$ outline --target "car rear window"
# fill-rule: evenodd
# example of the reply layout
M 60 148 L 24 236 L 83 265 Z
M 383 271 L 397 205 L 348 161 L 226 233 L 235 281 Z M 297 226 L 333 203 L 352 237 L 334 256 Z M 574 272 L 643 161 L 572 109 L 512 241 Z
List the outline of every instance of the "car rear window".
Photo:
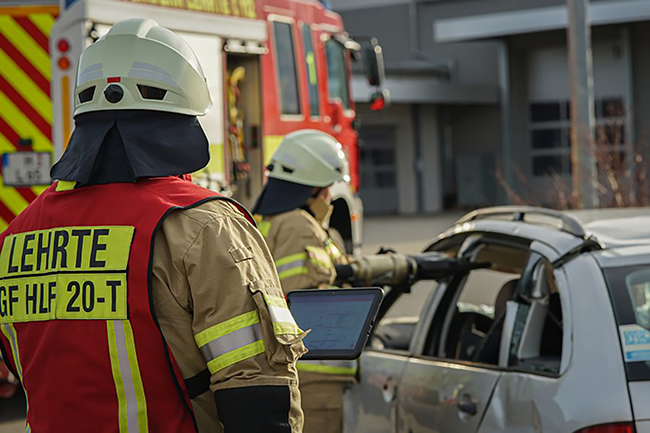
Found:
M 622 350 L 626 365 L 628 381 L 645 381 L 650 380 L 650 265 L 623 267 L 605 269 L 604 271 L 614 308 L 616 319 L 618 324 Z

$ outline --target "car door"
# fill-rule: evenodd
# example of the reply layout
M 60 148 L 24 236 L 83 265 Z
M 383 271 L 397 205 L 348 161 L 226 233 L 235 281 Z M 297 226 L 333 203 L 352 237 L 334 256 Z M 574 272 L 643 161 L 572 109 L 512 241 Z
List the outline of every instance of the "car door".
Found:
M 411 355 L 414 337 L 418 335 L 418 325 L 435 300 L 437 283 L 425 281 L 414 286 L 409 295 L 401 297 L 393 303 L 388 299 L 384 300 L 385 304 L 391 304 L 384 319 L 380 320 L 371 337 L 368 346 L 360 358 L 359 382 L 348 389 L 345 396 L 345 433 L 397 433 L 397 390 L 405 367 Z M 418 309 L 422 309 L 421 315 Z
M 398 432 L 403 433 L 476 432 L 496 386 L 503 373 L 499 362 L 504 318 L 508 300 L 514 296 L 529 253 L 527 241 L 515 238 L 507 240 L 478 236 L 467 239 L 459 254 L 472 257 L 472 261 L 486 261 L 492 263 L 491 268 L 474 270 L 467 275 L 456 277 L 444 286 L 439 303 L 430 323 L 426 341 L 419 353 L 409 358 L 404 368 L 398 390 Z
M 345 401 L 345 433 L 396 433 L 397 413 L 396 388 L 409 357 L 408 353 L 391 353 L 387 351 L 369 350 L 362 354 L 360 361 L 360 373 L 361 379 L 359 383 L 354 385 L 346 392 Z

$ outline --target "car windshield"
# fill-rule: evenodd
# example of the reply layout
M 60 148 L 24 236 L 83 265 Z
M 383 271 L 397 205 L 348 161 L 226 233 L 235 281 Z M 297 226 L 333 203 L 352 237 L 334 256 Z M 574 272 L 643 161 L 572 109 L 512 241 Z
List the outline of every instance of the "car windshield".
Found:
M 612 300 L 621 338 L 622 349 L 629 381 L 639 381 L 650 380 L 650 264 L 648 265 L 611 268 L 604 271 Z

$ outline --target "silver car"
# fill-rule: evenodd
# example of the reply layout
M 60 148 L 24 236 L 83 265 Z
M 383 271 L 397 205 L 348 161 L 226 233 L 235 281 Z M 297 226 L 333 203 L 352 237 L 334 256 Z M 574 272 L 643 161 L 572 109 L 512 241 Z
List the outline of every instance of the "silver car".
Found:
M 597 220 L 590 214 L 576 215 L 535 208 L 509 207 L 484 209 L 465 216 L 426 249 L 489 266 L 442 279 L 426 301 L 417 319 L 387 319 L 379 323 L 369 346 L 360 359 L 360 380 L 346 395 L 346 433 L 434 433 L 517 432 L 650 433 L 650 211 L 637 211 L 644 216 Z

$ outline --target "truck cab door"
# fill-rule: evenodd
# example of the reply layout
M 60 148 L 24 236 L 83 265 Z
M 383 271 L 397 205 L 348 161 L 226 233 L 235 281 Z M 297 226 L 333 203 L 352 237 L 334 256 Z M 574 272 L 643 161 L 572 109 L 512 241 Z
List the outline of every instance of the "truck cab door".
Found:
M 350 173 L 358 173 L 356 151 L 357 133 L 353 126 L 353 122 L 356 116 L 355 109 L 350 90 L 351 70 L 350 54 L 349 50 L 345 45 L 345 41 L 333 34 L 325 32 L 321 34 L 324 55 L 320 63 L 325 65 L 327 79 L 325 83 L 325 105 L 324 120 L 330 127 L 327 132 L 334 136 L 342 144 L 350 162 Z

